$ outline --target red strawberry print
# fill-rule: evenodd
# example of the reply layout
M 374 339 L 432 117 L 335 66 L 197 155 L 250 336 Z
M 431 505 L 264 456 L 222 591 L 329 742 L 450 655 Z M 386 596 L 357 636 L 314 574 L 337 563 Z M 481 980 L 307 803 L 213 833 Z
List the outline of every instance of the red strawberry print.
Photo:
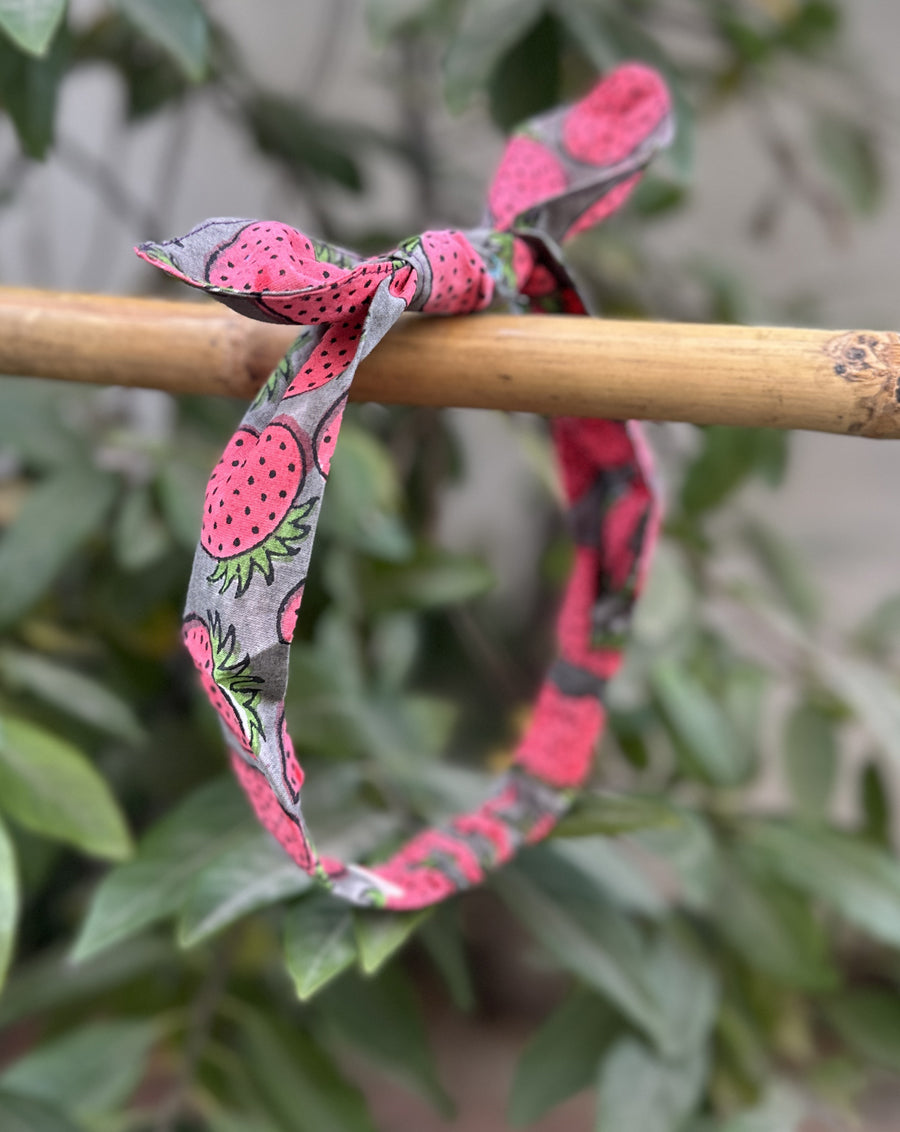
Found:
M 201 545 L 217 562 L 209 578 L 210 583 L 221 583 L 222 594 L 235 581 L 237 597 L 246 592 L 255 571 L 259 572 L 269 585 L 273 578 L 273 561 L 294 555 L 311 530 L 307 521 L 318 500 L 310 499 L 301 502 L 299 498 L 304 484 L 310 446 L 308 438 L 290 417 L 278 417 L 259 435 L 250 427 L 239 428 L 210 477 L 205 498 Z
M 542 201 L 560 195 L 567 187 L 567 177 L 559 158 L 543 144 L 525 134 L 510 139 L 504 151 L 488 196 L 489 209 L 495 226 L 500 229 L 508 228 L 517 217 Z
M 287 592 L 282 600 L 278 614 L 278 636 L 280 641 L 285 644 L 289 644 L 293 639 L 298 615 L 302 601 L 305 585 L 305 578 Z
M 335 448 L 343 414 L 347 401 L 347 394 L 343 394 L 329 408 L 319 423 L 314 434 L 313 441 L 316 465 L 323 476 L 328 476 L 332 458 Z
M 222 720 L 244 749 L 249 753 L 258 754 L 260 742 L 264 735 L 256 707 L 259 698 L 261 681 L 249 671 L 249 657 L 245 654 L 241 657 L 234 625 L 223 632 L 218 614 L 211 615 L 207 622 L 197 615 L 193 614 L 186 619 L 183 628 L 183 639 L 199 673 L 201 682 L 210 701 Z

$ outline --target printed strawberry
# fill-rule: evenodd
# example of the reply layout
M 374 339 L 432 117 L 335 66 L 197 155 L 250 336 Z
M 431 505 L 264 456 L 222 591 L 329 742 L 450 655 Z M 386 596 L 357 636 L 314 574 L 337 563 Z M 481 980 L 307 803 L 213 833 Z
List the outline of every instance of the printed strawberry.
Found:
M 330 466 L 337 440 L 343 413 L 347 402 L 347 394 L 343 393 L 326 412 L 316 429 L 313 440 L 316 464 L 322 475 L 327 477 L 330 471 Z
M 280 605 L 278 615 L 278 636 L 280 641 L 285 644 L 289 644 L 292 640 L 296 627 L 296 623 L 304 592 L 305 578 L 287 592 Z
M 559 160 L 552 151 L 536 140 L 524 134 L 512 138 L 506 146 L 489 193 L 488 203 L 494 226 L 501 229 L 510 227 L 517 216 L 543 201 L 561 194 L 567 187 L 567 176 Z
M 208 581 L 222 583 L 219 592 L 223 594 L 234 581 L 238 598 L 245 593 L 256 570 L 271 584 L 274 576 L 273 560 L 294 556 L 311 529 L 306 521 L 318 501 L 318 497 L 300 501 L 308 463 L 309 439 L 290 417 L 282 416 L 272 421 L 261 434 L 246 426 L 236 432 L 211 476 L 206 492 L 200 545 L 217 561 Z
M 306 235 L 282 223 L 255 221 L 247 224 L 209 258 L 206 269 L 206 280 L 214 286 L 229 290 L 255 293 L 297 290 L 337 281 L 348 273 L 346 269 L 328 261 L 323 262 L 317 257 L 318 245 Z
M 199 672 L 202 684 L 210 701 L 220 717 L 245 750 L 255 755 L 259 753 L 260 743 L 265 737 L 256 706 L 259 696 L 260 680 L 249 671 L 249 655 L 241 656 L 234 626 L 230 626 L 224 633 L 218 613 L 208 616 L 208 623 L 196 614 L 187 617 L 183 627 L 183 637 L 187 648 Z
M 359 345 L 360 336 L 364 326 L 364 315 L 357 312 L 349 318 L 313 332 L 319 335 L 316 346 L 302 364 L 298 366 L 292 381 L 283 394 L 283 399 L 301 396 L 321 387 L 343 374 L 355 360 Z
M 661 125 L 669 114 L 670 100 L 662 79 L 651 69 L 641 64 L 625 64 L 596 85 L 586 96 L 573 106 L 564 119 L 562 129 L 563 143 L 570 156 L 583 163 L 598 166 L 611 166 L 623 160 Z

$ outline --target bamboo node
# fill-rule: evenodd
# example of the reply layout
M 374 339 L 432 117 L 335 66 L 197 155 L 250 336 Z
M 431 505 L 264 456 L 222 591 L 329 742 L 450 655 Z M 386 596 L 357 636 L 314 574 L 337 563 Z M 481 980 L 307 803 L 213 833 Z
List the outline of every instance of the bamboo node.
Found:
M 896 436 L 900 420 L 900 335 L 893 332 L 854 330 L 838 334 L 828 340 L 823 347 L 836 377 L 857 387 L 858 419 L 851 423 L 847 431 L 872 438 Z

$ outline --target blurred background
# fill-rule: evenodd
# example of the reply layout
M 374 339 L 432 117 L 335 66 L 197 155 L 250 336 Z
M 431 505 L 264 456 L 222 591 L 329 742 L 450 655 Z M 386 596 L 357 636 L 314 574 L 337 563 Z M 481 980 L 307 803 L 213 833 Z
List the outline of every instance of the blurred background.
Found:
M 178 626 L 206 477 L 242 412 L 236 403 L 120 389 L 72 389 L 10 375 L 0 383 L 0 967 L 0 1126 L 46 1132 L 260 1132 L 431 1128 L 678 1132 L 806 1132 L 900 1123 L 900 884 L 895 815 L 900 736 L 894 443 L 664 424 L 649 426 L 667 494 L 668 522 L 610 714 L 593 788 L 550 844 L 531 851 L 490 885 L 426 916 L 364 916 L 316 893 L 254 824 L 222 766 L 221 740 L 179 644 Z M 192 299 L 134 258 L 134 243 L 179 235 L 209 215 L 273 218 L 367 253 L 430 226 L 475 225 L 507 129 L 580 92 L 621 59 L 641 58 L 662 70 L 674 94 L 679 133 L 620 214 L 570 247 L 570 259 L 601 313 L 622 317 L 895 329 L 900 215 L 900 8 L 886 0 L 273 0 L 250 5 L 232 0 L 0 0 L 0 284 Z M 309 780 L 305 804 L 320 847 L 340 855 L 381 855 L 412 829 L 469 803 L 510 755 L 551 647 L 554 606 L 570 558 L 544 424 L 527 416 L 353 406 L 338 449 L 292 665 L 289 718 Z

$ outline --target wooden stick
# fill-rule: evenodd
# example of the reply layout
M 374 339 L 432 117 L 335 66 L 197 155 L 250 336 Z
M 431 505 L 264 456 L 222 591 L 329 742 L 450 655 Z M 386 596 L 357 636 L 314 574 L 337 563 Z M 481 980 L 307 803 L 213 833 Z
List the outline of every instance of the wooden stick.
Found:
M 900 335 L 889 332 L 815 330 L 600 320 L 572 317 L 484 315 L 449 319 L 408 316 L 364 362 L 353 387 L 353 399 L 422 405 L 496 408 L 558 414 L 810 429 L 875 437 L 900 437 Z M 173 393 L 222 394 L 249 399 L 293 340 L 297 329 L 252 322 L 214 304 L 0 289 L 0 373 L 163 389 Z

